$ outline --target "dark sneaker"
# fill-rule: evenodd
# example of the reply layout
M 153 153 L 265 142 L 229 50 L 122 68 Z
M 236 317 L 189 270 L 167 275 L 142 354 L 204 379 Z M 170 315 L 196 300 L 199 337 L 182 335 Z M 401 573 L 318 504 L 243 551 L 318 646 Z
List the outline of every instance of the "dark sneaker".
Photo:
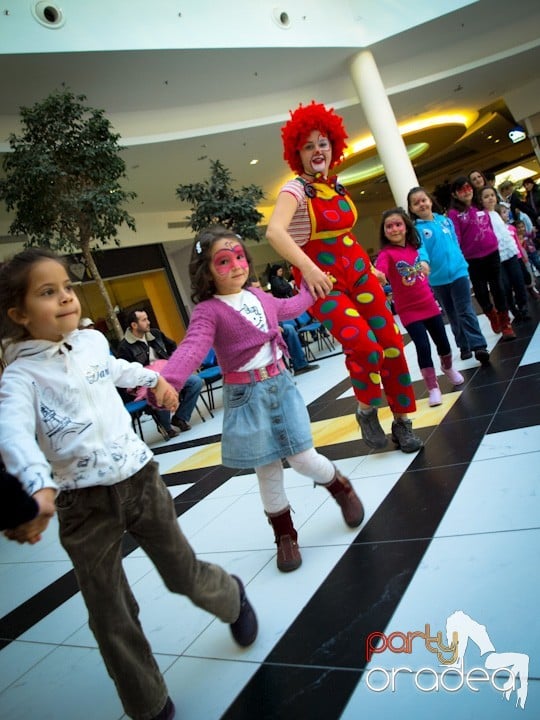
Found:
M 294 372 L 294 376 L 298 375 L 313 371 L 319 369 L 319 365 L 317 364 L 309 364 L 299 369 L 295 369 Z
M 235 641 L 242 647 L 246 647 L 250 645 L 255 641 L 258 631 L 258 622 L 253 608 L 247 598 L 242 581 L 238 577 L 233 575 L 233 577 L 239 585 L 240 595 L 240 611 L 238 619 L 230 625 L 231 632 Z
M 423 442 L 419 437 L 415 435 L 412 429 L 412 423 L 410 419 L 400 418 L 393 421 L 391 431 L 392 440 L 399 448 L 402 452 L 409 453 L 415 452 L 423 447 Z
M 467 360 L 471 358 L 472 358 L 472 351 L 468 349 L 467 350 L 463 349 L 460 352 L 460 359 L 463 360 Z
M 167 697 L 166 703 L 162 709 L 152 720 L 173 720 L 176 716 L 174 703 L 172 701 L 170 697 Z
M 171 420 L 171 424 L 180 430 L 180 432 L 185 432 L 191 430 L 191 425 L 186 421 L 180 418 L 177 418 L 173 416 Z
M 490 357 L 489 352 L 484 348 L 480 348 L 482 349 L 475 350 L 474 354 L 476 359 L 480 362 L 482 366 L 490 366 Z
M 370 408 L 368 411 L 356 409 L 356 418 L 362 434 L 362 438 L 368 447 L 375 449 L 381 449 L 385 447 L 387 443 L 387 438 L 382 428 L 378 419 L 377 408 Z

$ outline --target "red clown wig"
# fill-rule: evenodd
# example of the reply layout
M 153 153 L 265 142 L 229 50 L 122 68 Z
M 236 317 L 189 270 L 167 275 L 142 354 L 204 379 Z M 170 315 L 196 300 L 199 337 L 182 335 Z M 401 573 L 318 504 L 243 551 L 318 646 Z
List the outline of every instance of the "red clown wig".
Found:
M 342 118 L 335 113 L 333 108 L 327 109 L 323 104 L 313 101 L 307 107 L 300 104 L 297 109 L 290 112 L 291 117 L 281 129 L 284 151 L 283 157 L 293 172 L 301 175 L 304 170 L 300 158 L 299 151 L 312 131 L 318 130 L 329 139 L 332 145 L 332 160 L 330 168 L 339 163 L 347 146 L 345 141 L 347 137 Z

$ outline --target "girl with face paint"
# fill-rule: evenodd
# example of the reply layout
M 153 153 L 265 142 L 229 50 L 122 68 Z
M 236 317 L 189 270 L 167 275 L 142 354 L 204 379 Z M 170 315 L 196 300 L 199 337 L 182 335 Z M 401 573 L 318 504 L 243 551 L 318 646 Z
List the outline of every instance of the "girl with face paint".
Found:
M 179 390 L 190 375 L 200 364 L 210 349 L 214 347 L 223 375 L 224 417 L 222 435 L 222 463 L 228 467 L 243 469 L 255 468 L 264 509 L 275 534 L 278 570 L 285 572 L 297 569 L 302 562 L 284 483 L 283 458 L 295 470 L 328 489 L 340 507 L 345 521 L 351 527 L 358 527 L 364 518 L 364 509 L 351 484 L 329 460 L 314 449 L 309 417 L 305 404 L 282 358 L 288 353 L 278 322 L 296 318 L 314 302 L 306 285 L 292 298 L 278 298 L 250 285 L 250 256 L 240 237 L 223 227 L 213 226 L 200 232 L 194 242 L 189 267 L 194 308 L 186 335 L 160 374 Z
M 453 385 L 461 385 L 464 381 L 463 376 L 453 368 L 451 350 L 440 309 L 436 302 L 428 281 L 429 265 L 419 257 L 419 238 L 412 222 L 402 208 L 394 208 L 383 212 L 380 230 L 380 240 L 381 250 L 376 261 L 376 266 L 385 276 L 392 288 L 395 307 L 416 348 L 418 363 L 429 394 L 429 406 L 437 406 L 443 402 L 432 357 L 429 337 L 433 340 L 441 360 L 441 369 Z

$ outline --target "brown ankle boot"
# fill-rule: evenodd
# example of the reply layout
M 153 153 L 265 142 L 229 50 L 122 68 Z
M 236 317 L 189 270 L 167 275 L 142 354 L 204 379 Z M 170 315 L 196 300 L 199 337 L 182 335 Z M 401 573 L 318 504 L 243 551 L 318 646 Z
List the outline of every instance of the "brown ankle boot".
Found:
M 331 494 L 341 508 L 344 520 L 349 527 L 357 527 L 362 523 L 364 516 L 364 509 L 361 502 L 348 479 L 342 475 L 336 467 L 335 477 L 329 484 L 324 486 Z
M 280 571 L 285 572 L 295 571 L 302 564 L 302 559 L 297 542 L 297 533 L 293 525 L 289 507 L 285 510 L 279 513 L 271 514 L 266 513 L 269 521 L 273 528 L 277 547 L 277 566 Z

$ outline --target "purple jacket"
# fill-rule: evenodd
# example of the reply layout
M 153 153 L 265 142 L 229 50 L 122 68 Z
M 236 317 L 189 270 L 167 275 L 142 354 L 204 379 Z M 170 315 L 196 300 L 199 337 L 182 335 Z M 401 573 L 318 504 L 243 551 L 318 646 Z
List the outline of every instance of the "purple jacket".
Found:
M 498 241 L 494 231 L 487 211 L 480 210 L 472 206 L 461 212 L 456 209 L 450 209 L 447 216 L 452 220 L 461 249 L 465 258 L 470 259 L 482 258 L 498 250 Z
M 230 306 L 216 298 L 207 299 L 194 307 L 186 336 L 169 359 L 161 374 L 177 389 L 182 388 L 187 378 L 198 368 L 210 349 L 214 347 L 221 370 L 225 373 L 235 371 L 250 361 L 267 341 L 271 343 L 275 359 L 278 345 L 288 356 L 287 346 L 283 340 L 278 321 L 294 319 L 312 305 L 314 301 L 306 286 L 303 283 L 299 294 L 287 299 L 277 298 L 257 288 L 245 288 L 260 300 L 267 319 L 268 331 L 264 333 Z

